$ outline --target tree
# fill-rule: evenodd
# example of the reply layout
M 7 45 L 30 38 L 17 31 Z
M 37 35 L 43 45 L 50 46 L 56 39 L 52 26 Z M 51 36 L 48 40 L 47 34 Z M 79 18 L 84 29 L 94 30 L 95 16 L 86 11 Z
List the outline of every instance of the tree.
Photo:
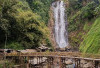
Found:
M 44 43 L 46 44 L 50 43 L 46 41 L 48 37 L 48 33 L 49 34 L 47 26 L 44 24 L 45 23 L 41 21 L 41 16 L 35 12 L 33 12 L 30 8 L 29 4 L 24 0 L 7 0 L 7 1 L 5 0 L 5 3 L 3 7 L 1 5 L 0 8 L 1 6 L 1 11 L 0 11 L 2 15 L 0 19 L 0 44 L 2 44 L 2 46 L 0 46 L 0 47 L 4 48 L 5 34 L 8 39 L 7 40 L 7 48 L 12 48 L 16 49 L 23 48 L 27 49 L 25 48 L 35 48 L 39 46 L 41 46 L 39 45 Z M 36 7 L 33 7 L 37 9 L 39 7 L 44 8 L 42 7 L 41 6 L 41 2 L 36 3 L 38 2 L 35 3 Z M 15 45 L 15 48 L 13 46 Z M 18 45 L 18 48 L 17 47 Z

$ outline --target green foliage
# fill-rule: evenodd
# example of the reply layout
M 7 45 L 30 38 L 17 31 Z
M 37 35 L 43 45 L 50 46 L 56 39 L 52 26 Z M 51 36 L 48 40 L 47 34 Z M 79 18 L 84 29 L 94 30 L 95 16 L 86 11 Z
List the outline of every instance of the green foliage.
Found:
M 69 39 L 70 45 L 78 47 L 76 46 L 80 46 L 80 50 L 85 53 L 99 53 L 100 55 L 100 44 L 99 46 L 100 42 L 99 44 L 100 38 L 99 40 L 100 36 L 99 38 L 100 31 L 99 29 L 100 23 L 99 25 L 100 21 L 99 23 L 100 18 L 98 19 L 98 23 L 97 20 L 94 24 L 94 20 L 97 19 L 98 16 L 99 18 L 100 14 L 100 5 L 98 4 L 98 0 L 93 1 L 93 0 L 90 1 L 83 4 L 83 0 L 78 0 L 78 2 L 81 2 L 80 4 L 81 6 L 82 7 L 78 6 L 81 8 L 75 9 L 75 6 L 77 6 L 77 4 L 74 4 L 77 2 L 77 0 L 76 1 L 76 2 L 72 1 L 74 2 L 69 1 L 74 5 L 72 7 L 71 5 L 66 9 L 67 11 L 68 18 L 69 26 L 68 24 Z M 92 26 L 90 25 L 95 24 L 95 26 Z M 88 35 L 87 33 L 88 31 Z
M 94 0 L 95 3 L 98 4 L 100 3 L 99 0 Z
M 9 68 L 14 67 L 14 63 L 10 62 L 11 61 L 6 61 L 5 66 L 6 64 L 6 68 Z
M 88 3 L 85 7 L 83 7 L 81 11 L 82 13 L 81 12 L 81 17 L 82 19 L 86 18 L 90 19 L 93 18 L 94 14 L 94 9 L 95 11 L 96 6 L 94 2 L 92 2 Z
M 13 49 L 17 50 L 20 49 L 24 49 L 24 47 L 20 44 L 17 42 L 11 42 L 7 44 L 7 48 L 9 49 Z
M 10 68 L 14 67 L 14 63 L 11 62 L 7 60 L 1 60 L 0 63 L 0 68 L 4 68 L 4 63 L 6 67 L 6 68 Z
M 85 24 L 84 20 L 89 21 L 93 18 L 99 14 L 99 6 L 94 3 L 96 2 L 91 2 L 89 3 L 85 6 L 80 9 L 80 10 L 76 12 L 71 15 L 71 12 L 70 14 L 68 13 L 72 10 L 69 9 L 67 12 L 69 16 L 68 17 L 69 25 L 70 29 L 69 27 L 68 30 L 69 32 L 79 29 L 81 28 L 79 28 L 80 24 L 83 25 Z M 70 11 L 69 12 L 69 10 L 70 10 Z M 74 24 L 73 25 L 73 23 L 74 23 Z
M 71 37 L 69 37 L 69 41 L 71 46 L 76 47 L 78 47 L 80 44 L 81 40 L 79 40 L 80 35 L 81 37 L 81 32 L 80 34 L 77 34 Z
M 100 55 L 100 18 L 98 18 L 95 22 L 92 27 L 88 33 L 84 38 L 83 42 L 81 43 L 80 50 L 85 53 L 87 52 L 88 53 L 99 53 Z
M 88 22 L 86 22 L 83 28 L 84 31 L 87 31 L 92 27 L 88 25 Z
M 35 8 L 38 9 L 38 6 L 39 8 L 42 4 L 42 2 L 38 1 L 34 2 L 34 5 L 36 6 L 33 6 L 30 8 L 29 4 L 24 0 L 3 0 L 6 2 L 2 2 L 5 4 L 2 6 L 0 6 L 1 7 L 1 11 L 0 11 L 2 15 L 0 19 L 0 38 L 3 38 L 1 39 L 0 40 L 0 44 L 2 44 L 2 46 L 0 46 L 1 47 L 3 48 L 4 47 L 5 39 L 5 35 L 7 35 L 7 48 L 17 49 L 21 49 L 25 48 L 23 49 L 30 48 L 35 48 L 39 46 L 41 45 L 39 44 L 49 44 L 50 47 L 51 45 L 49 39 L 48 40 L 49 31 L 47 27 L 43 21 L 42 23 L 42 17 L 39 15 L 42 13 L 38 14 L 38 11 L 32 10 L 31 9 L 31 8 Z M 44 7 L 40 7 L 42 8 L 44 9 Z M 12 42 L 15 41 L 17 42 Z
M 0 64 L 0 68 L 3 68 L 3 66 L 4 65 Z
M 99 6 L 95 8 L 94 13 L 95 16 L 99 16 L 100 14 L 100 4 Z
M 82 5 L 79 1 L 75 0 L 69 0 L 69 6 L 74 10 L 80 9 L 82 6 Z
M 31 1 L 27 0 L 26 0 L 29 4 L 31 9 L 34 10 L 32 11 L 38 14 L 42 17 L 41 20 L 41 21 L 46 23 L 47 24 L 49 18 L 49 14 L 48 13 L 50 9 L 50 6 L 52 2 L 53 1 L 55 0 L 29 0 Z

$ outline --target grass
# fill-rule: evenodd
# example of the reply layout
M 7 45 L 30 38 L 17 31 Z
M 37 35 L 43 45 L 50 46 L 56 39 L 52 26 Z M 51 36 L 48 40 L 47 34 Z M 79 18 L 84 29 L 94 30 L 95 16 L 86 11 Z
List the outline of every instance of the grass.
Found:
M 92 26 L 92 27 L 84 38 L 83 42 L 81 44 L 80 49 L 83 53 L 87 53 L 100 54 L 100 18 L 96 19 L 96 20 Z

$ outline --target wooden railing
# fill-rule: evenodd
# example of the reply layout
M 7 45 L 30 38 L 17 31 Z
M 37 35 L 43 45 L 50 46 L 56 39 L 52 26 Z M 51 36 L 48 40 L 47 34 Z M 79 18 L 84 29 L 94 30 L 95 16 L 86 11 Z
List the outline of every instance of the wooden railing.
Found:
M 87 58 L 100 59 L 100 54 L 85 54 L 77 52 L 30 52 L 26 53 L 10 53 L 5 55 L 8 56 L 60 56 L 73 57 L 80 57 Z
M 34 52 L 22 53 L 18 52 L 20 53 L 15 52 L 17 53 L 12 53 L 6 54 L 6 59 L 10 60 L 11 62 L 11 60 L 16 63 L 17 61 L 18 63 L 21 67 L 19 68 L 23 68 L 23 67 L 24 65 L 25 67 L 24 68 L 33 68 L 32 67 L 36 68 L 34 67 L 35 65 L 36 64 L 32 64 L 28 61 L 32 60 L 32 61 L 36 59 L 37 59 L 37 66 L 41 66 L 38 68 L 42 68 L 40 67 L 44 65 L 45 64 L 40 62 L 44 60 L 43 57 L 46 57 L 47 59 L 45 63 L 47 63 L 48 67 L 48 68 L 52 68 L 51 65 L 55 65 L 55 63 L 59 62 L 60 67 L 58 68 L 67 68 L 65 66 L 67 65 L 64 65 L 67 58 L 68 59 L 73 59 L 75 66 L 75 68 L 82 68 L 81 60 L 90 61 L 94 64 L 94 66 L 93 64 L 94 68 L 99 68 L 100 60 L 100 55 L 94 54 L 96 55 L 90 54 L 85 54 L 77 52 Z M 58 60 L 60 61 L 56 61 L 56 59 Z M 26 67 L 25 65 L 27 65 Z

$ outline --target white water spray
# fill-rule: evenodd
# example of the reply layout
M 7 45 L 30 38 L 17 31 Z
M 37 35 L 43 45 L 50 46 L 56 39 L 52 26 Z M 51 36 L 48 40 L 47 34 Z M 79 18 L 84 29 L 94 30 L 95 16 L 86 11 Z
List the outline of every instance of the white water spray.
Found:
M 63 1 L 57 1 L 52 4 L 54 17 L 55 22 L 54 31 L 55 38 L 57 45 L 61 48 L 63 48 L 69 45 L 68 42 L 68 37 L 67 26 L 67 22 L 65 18 L 66 17 L 65 12 L 65 6 Z

